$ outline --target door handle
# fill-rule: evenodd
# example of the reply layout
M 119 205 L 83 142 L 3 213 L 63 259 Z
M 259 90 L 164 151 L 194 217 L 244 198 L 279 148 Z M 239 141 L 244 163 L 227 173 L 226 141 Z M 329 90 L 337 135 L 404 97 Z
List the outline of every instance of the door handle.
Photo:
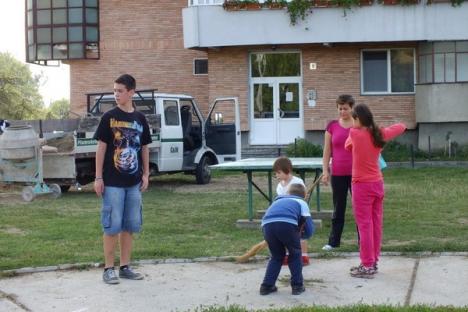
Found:
M 279 109 L 278 110 L 280 119 L 281 118 L 283 118 L 285 114 L 283 110 Z

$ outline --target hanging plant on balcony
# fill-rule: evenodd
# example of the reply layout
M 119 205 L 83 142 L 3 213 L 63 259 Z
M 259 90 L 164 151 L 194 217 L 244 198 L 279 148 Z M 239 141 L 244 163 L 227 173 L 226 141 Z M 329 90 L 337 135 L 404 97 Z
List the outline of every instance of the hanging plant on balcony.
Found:
M 296 25 L 298 21 L 298 19 L 305 20 L 305 19 L 311 11 L 312 2 L 308 0 L 293 0 L 287 4 L 287 9 L 290 17 L 290 21 L 291 25 Z

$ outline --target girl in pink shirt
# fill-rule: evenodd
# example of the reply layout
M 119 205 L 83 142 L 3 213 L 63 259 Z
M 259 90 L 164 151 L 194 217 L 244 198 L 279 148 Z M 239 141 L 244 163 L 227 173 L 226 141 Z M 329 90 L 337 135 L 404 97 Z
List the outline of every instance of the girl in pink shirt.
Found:
M 352 151 L 352 202 L 353 210 L 359 233 L 360 241 L 360 258 L 361 262 L 359 266 L 351 268 L 351 277 L 372 278 L 377 271 L 377 264 L 380 256 L 382 236 L 383 212 L 384 187 L 383 178 L 378 161 L 379 155 L 386 142 L 403 133 L 406 128 L 404 124 L 398 123 L 386 128 L 378 128 L 373 119 L 373 116 L 369 108 L 363 104 L 355 105 L 353 112 L 354 125 L 350 132 L 345 144 L 346 149 Z
M 352 109 L 355 102 L 351 95 L 341 95 L 336 99 L 336 104 L 340 119 L 331 121 L 326 128 L 324 139 L 323 162 L 323 171 L 322 182 L 326 185 L 331 182 L 333 198 L 333 214 L 331 222 L 331 230 L 329 236 L 328 243 L 322 247 L 322 250 L 329 251 L 340 246 L 343 229 L 345 221 L 345 216 L 348 194 L 351 190 L 352 153 L 344 148 L 345 142 L 349 135 L 350 128 L 353 126 Z M 330 171 L 330 159 L 332 158 L 331 167 Z

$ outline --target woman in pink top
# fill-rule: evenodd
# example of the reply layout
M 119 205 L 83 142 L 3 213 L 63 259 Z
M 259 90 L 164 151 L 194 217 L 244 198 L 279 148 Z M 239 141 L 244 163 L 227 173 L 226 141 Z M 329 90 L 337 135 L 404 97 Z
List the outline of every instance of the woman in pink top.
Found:
M 352 206 L 360 237 L 360 258 L 361 262 L 359 266 L 351 268 L 351 277 L 372 278 L 377 271 L 377 264 L 380 256 L 382 237 L 384 188 L 383 178 L 378 161 L 379 155 L 386 142 L 403 133 L 406 128 L 404 124 L 398 123 L 386 128 L 378 128 L 373 119 L 373 116 L 369 108 L 363 104 L 359 104 L 353 109 L 354 126 L 351 130 L 345 144 L 346 149 L 352 151 Z
M 340 246 L 342 233 L 345 221 L 345 214 L 348 194 L 351 190 L 351 179 L 352 155 L 350 151 L 345 150 L 344 146 L 345 142 L 349 135 L 349 131 L 353 124 L 352 111 L 355 101 L 351 95 L 340 95 L 336 101 L 336 104 L 340 119 L 331 121 L 326 128 L 324 140 L 323 163 L 323 173 L 322 182 L 326 185 L 331 182 L 334 212 L 333 213 L 331 230 L 327 244 L 323 246 L 322 250 L 329 251 Z M 331 157 L 332 157 L 331 172 L 329 166 Z

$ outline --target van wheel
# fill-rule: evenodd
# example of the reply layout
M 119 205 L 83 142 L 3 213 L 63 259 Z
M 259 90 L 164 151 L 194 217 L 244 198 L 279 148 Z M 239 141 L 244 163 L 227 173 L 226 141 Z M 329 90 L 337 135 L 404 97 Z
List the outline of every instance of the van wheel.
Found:
M 210 158 L 206 156 L 203 156 L 198 164 L 195 172 L 197 185 L 198 184 L 207 184 L 210 182 L 211 178 L 211 170 L 208 166 L 212 163 L 211 162 Z
M 61 193 L 65 193 L 68 192 L 71 186 L 72 185 L 60 185 Z

